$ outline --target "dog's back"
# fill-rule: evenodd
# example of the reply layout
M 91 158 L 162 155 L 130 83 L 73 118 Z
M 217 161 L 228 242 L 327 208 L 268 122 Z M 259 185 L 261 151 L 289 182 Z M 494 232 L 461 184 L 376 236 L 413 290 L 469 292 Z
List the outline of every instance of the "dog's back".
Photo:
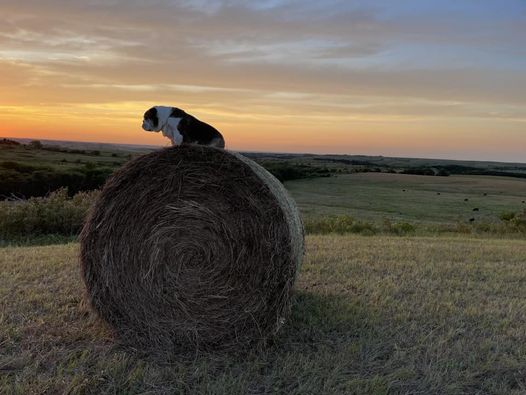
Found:
M 210 125 L 188 114 L 183 118 L 182 118 L 178 126 L 178 130 L 183 136 L 183 143 L 206 145 L 213 146 L 221 148 L 225 148 L 225 142 L 223 137 L 219 131 Z

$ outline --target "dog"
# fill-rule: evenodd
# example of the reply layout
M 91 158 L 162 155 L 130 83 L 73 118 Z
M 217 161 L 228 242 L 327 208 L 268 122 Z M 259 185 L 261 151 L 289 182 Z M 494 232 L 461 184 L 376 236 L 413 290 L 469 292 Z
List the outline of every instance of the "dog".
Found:
M 145 131 L 152 132 L 157 132 L 162 131 L 163 136 L 167 137 L 171 140 L 172 145 L 187 144 L 194 144 L 225 148 L 225 141 L 221 133 L 216 129 L 210 125 L 197 119 L 179 108 L 162 106 L 154 106 L 145 112 L 142 127 Z

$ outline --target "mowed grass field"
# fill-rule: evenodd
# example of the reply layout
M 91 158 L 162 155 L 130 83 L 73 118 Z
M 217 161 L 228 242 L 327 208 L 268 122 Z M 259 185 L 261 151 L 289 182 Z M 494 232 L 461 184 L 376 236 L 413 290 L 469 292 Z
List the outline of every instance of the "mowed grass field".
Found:
M 412 222 L 433 223 L 443 223 L 468 222 L 472 217 L 476 221 L 498 222 L 500 215 L 505 212 L 516 212 L 526 209 L 526 179 L 490 176 L 456 175 L 445 177 L 379 173 L 355 173 L 326 178 L 287 181 L 285 185 L 298 204 L 303 214 L 308 217 L 320 217 L 328 215 L 349 215 L 359 220 L 380 221 L 385 218 Z
M 109 330 L 88 314 L 81 304 L 82 287 L 77 262 L 78 244 L 37 247 L 7 247 L 0 250 L 0 393 L 141 394 L 203 393 L 212 394 L 385 394 L 389 393 L 454 394 L 526 394 L 526 244 L 523 240 L 477 239 L 454 237 L 334 236 L 308 236 L 306 258 L 297 282 L 292 315 L 270 348 L 243 355 L 206 355 L 176 356 L 173 361 L 160 361 L 119 346 L 112 339 Z

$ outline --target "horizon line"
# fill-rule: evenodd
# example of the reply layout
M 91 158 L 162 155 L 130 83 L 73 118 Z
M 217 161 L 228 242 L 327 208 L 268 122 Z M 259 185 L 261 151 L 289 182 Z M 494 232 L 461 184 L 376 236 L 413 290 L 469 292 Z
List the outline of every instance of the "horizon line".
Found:
M 380 154 L 371 155 L 361 154 L 354 154 L 348 153 L 346 154 L 330 153 L 298 152 L 276 151 L 239 150 L 235 152 L 257 153 L 266 154 L 308 155 L 329 156 L 352 156 L 375 157 L 379 157 L 395 159 L 409 159 L 432 160 L 450 161 L 469 162 L 500 163 L 515 164 L 526 165 L 526 162 L 497 160 L 466 159 L 431 157 L 409 156 L 391 156 Z M 133 147 L 156 148 L 168 147 L 166 145 L 148 144 L 135 144 L 115 142 L 86 141 L 82 140 L 61 140 L 47 139 L 28 137 L 18 137 L 0 136 L 1 139 L 20 140 L 33 140 L 55 142 L 77 143 L 88 144 L 116 145 Z

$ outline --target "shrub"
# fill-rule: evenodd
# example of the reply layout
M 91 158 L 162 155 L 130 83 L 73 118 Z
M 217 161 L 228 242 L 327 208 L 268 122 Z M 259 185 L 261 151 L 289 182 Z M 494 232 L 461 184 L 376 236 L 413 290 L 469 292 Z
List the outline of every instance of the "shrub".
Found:
M 402 235 L 414 233 L 416 230 L 415 226 L 407 222 L 397 222 L 393 223 L 388 219 L 384 219 L 383 227 L 383 231 L 388 233 L 392 233 L 398 235 Z
M 369 236 L 374 235 L 377 233 L 377 229 L 371 223 L 359 221 L 353 224 L 350 229 L 351 232 Z
M 78 193 L 70 198 L 67 189 L 63 188 L 49 194 L 47 197 L 37 197 L 26 200 L 8 201 L 0 201 L 0 239 L 7 240 L 29 239 L 44 235 L 56 235 L 73 236 L 79 233 L 88 210 L 94 201 L 98 191 Z
M 342 215 L 344 216 L 339 216 L 334 218 L 331 222 L 332 227 L 332 231 L 338 233 L 344 233 L 348 231 L 352 228 L 354 224 L 354 220 L 351 216 L 347 215 Z
M 516 214 L 515 212 L 502 212 L 499 217 L 503 221 L 510 221 L 515 218 Z
M 475 226 L 476 231 L 479 233 L 496 233 L 495 229 L 499 227 L 494 224 L 492 224 L 488 222 L 478 222 Z
M 333 170 L 326 167 L 319 167 L 310 165 L 298 164 L 286 161 L 260 161 L 262 162 L 257 162 L 273 175 L 280 181 L 283 182 L 291 180 L 308 178 L 323 177 L 331 177 L 331 173 Z
M 14 140 L 4 138 L 0 140 L 0 145 L 5 146 L 18 146 L 22 144 Z
M 15 171 L 21 173 L 31 173 L 39 168 L 29 165 L 17 162 L 11 161 L 4 161 L 0 163 L 0 168 Z M 47 169 L 49 168 L 44 168 Z
M 333 216 L 321 218 L 309 219 L 305 219 L 304 224 L 306 233 L 313 234 L 341 233 L 350 233 L 354 221 L 352 217 L 348 215 L 344 215 L 342 216 Z
M 55 169 L 48 167 L 39 167 L 12 161 L 0 162 L 0 197 L 18 196 L 24 198 L 39 196 L 45 196 L 49 193 L 62 187 L 66 188 L 72 195 L 80 191 L 92 190 L 100 188 L 113 170 L 112 168 L 99 166 L 93 163 L 86 163 L 85 166 L 74 169 Z
M 526 210 L 525 210 L 521 213 L 516 214 L 512 220 L 510 221 L 511 225 L 519 231 L 524 232 L 526 232 Z
M 355 221 L 350 215 L 343 215 L 339 216 L 333 216 L 322 218 L 306 219 L 304 220 L 305 232 L 309 234 L 321 234 L 336 233 L 340 234 L 351 233 L 356 233 L 366 235 L 372 235 L 378 233 L 378 229 L 373 224 L 362 221 Z
M 43 148 L 43 144 L 38 140 L 32 140 L 28 145 L 29 148 L 34 149 L 41 149 Z
M 420 168 L 412 168 L 406 169 L 401 172 L 403 174 L 422 175 L 431 176 L 435 176 L 435 171 L 431 168 L 422 167 Z

